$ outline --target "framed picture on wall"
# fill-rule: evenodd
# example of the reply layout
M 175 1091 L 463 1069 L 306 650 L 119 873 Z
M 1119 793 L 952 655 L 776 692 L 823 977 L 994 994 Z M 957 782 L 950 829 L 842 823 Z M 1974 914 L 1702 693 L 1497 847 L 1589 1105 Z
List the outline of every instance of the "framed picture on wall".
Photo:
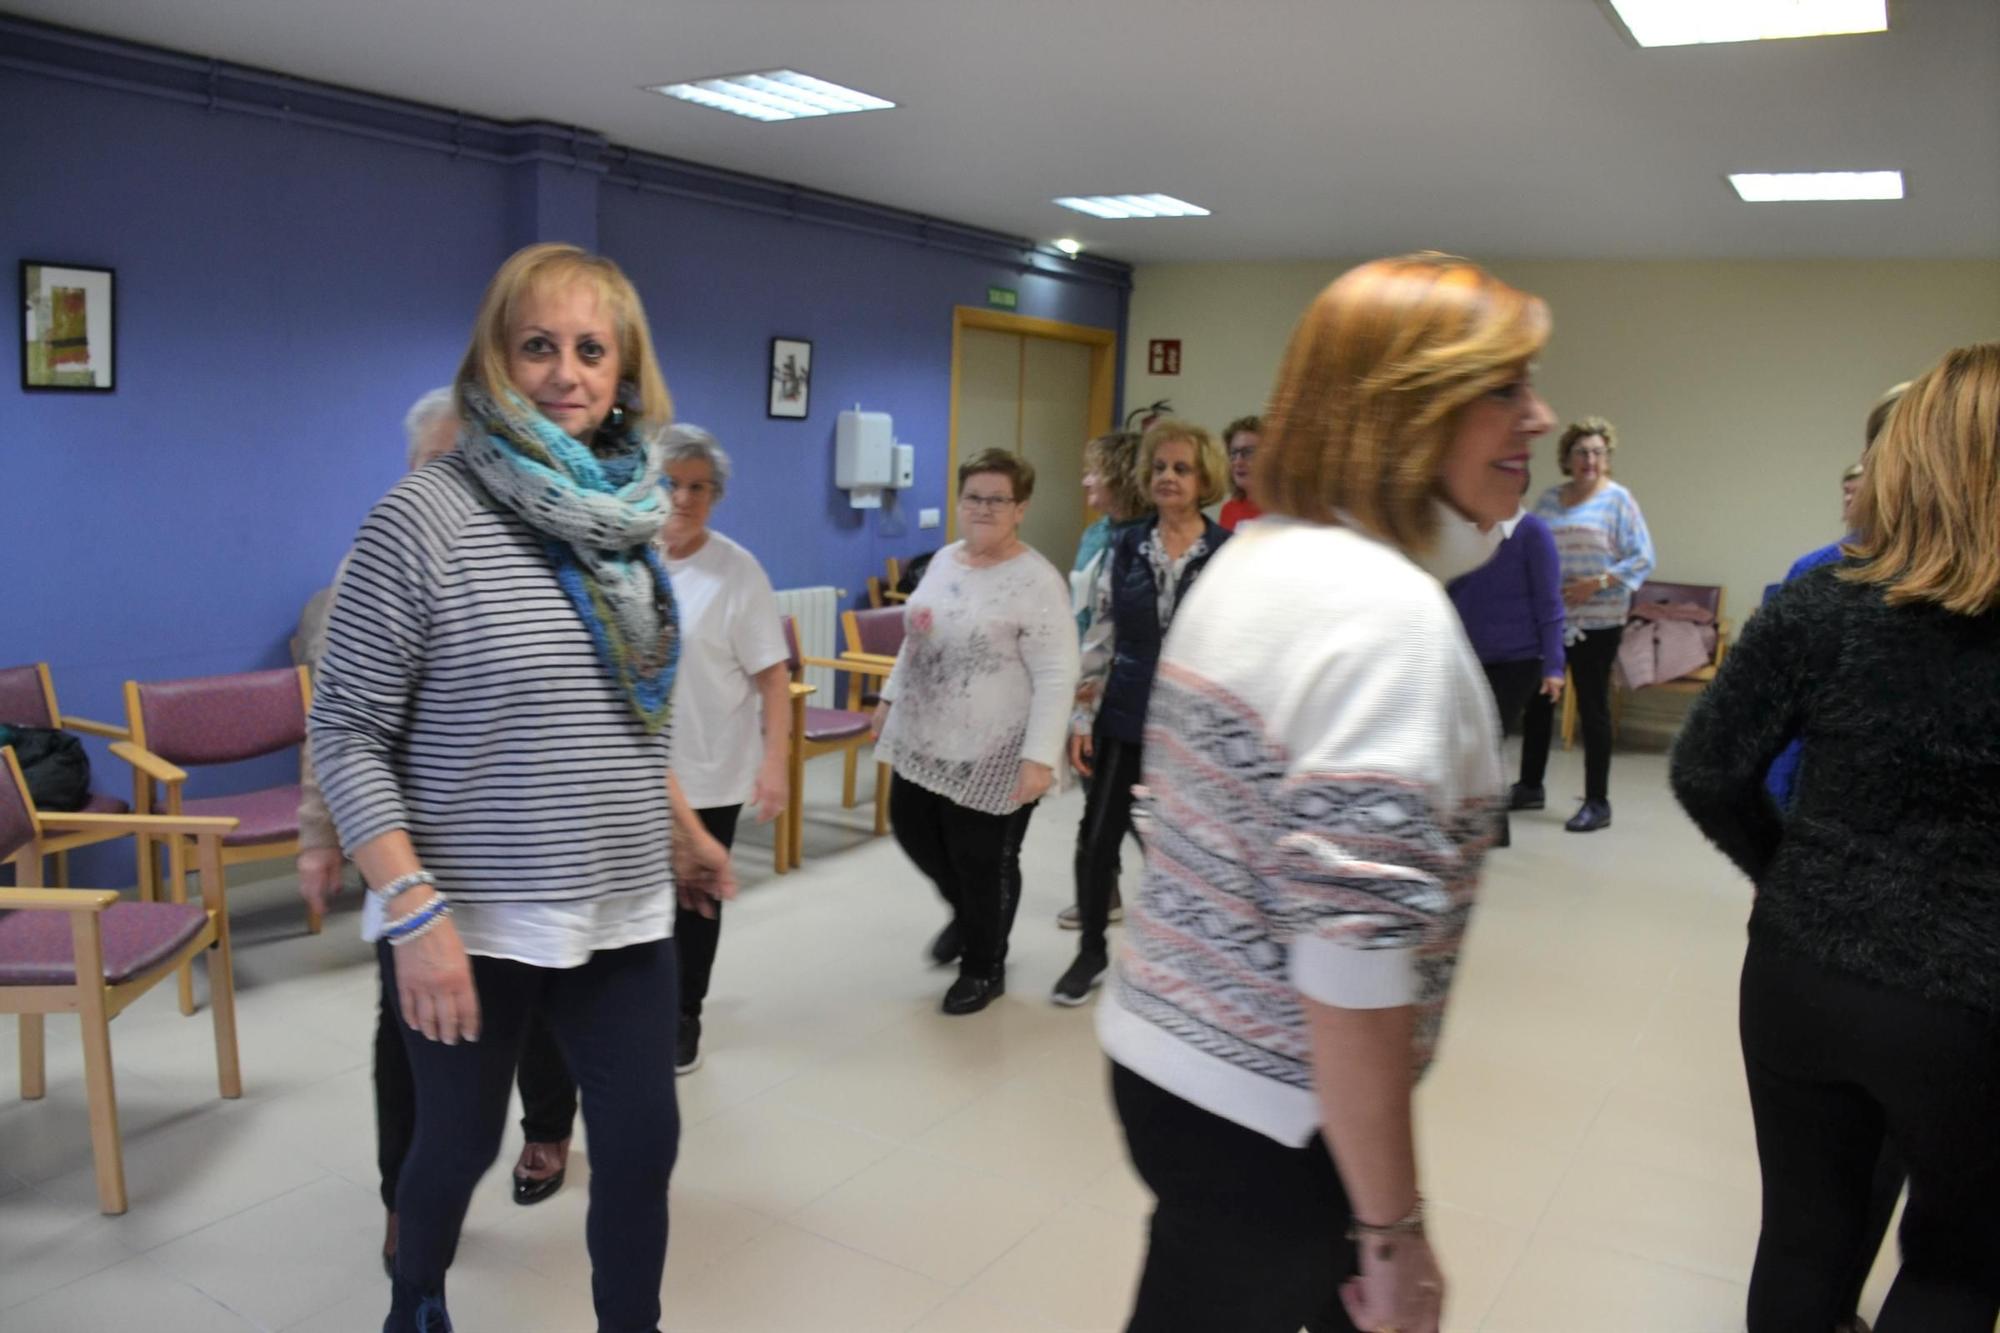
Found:
M 20 264 L 20 283 L 24 317 L 21 368 L 23 390 L 110 392 L 116 388 L 115 272 L 111 269 L 23 260 Z
M 767 415 L 776 418 L 802 419 L 808 415 L 811 374 L 812 342 L 805 340 L 775 336 L 771 341 L 769 397 Z

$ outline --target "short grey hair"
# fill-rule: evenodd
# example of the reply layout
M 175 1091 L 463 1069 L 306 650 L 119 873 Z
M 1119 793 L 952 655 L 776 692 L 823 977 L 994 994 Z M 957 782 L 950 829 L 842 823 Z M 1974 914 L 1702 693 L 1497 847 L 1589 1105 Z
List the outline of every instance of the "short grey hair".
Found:
M 416 467 L 431 433 L 445 417 L 451 417 L 455 422 L 457 413 L 452 388 L 440 387 L 427 392 L 412 405 L 406 414 L 404 424 L 407 445 L 406 452 L 406 466 L 412 469 Z
M 711 433 L 696 425 L 677 423 L 668 429 L 664 438 L 663 466 L 688 461 L 700 461 L 709 464 L 716 499 L 723 498 L 731 476 L 731 462 L 729 456 Z

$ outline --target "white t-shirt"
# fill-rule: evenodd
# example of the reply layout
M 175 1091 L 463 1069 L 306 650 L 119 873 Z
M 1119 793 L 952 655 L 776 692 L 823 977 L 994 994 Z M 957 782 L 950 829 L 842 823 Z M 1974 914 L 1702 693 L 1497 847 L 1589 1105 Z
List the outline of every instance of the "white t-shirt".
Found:
M 711 529 L 705 543 L 686 560 L 665 560 L 679 612 L 682 645 L 674 696 L 672 768 L 691 806 L 697 809 L 736 805 L 749 800 L 763 755 L 762 708 L 753 677 L 762 670 L 787 660 L 788 653 L 771 583 L 755 557 L 734 541 Z

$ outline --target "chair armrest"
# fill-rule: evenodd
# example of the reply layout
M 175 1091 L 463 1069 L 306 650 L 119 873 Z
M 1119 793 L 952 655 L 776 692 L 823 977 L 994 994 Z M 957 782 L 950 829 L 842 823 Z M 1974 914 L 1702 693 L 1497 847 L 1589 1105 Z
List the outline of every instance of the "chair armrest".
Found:
M 100 912 L 119 901 L 120 895 L 115 891 L 92 889 L 20 888 L 0 888 L 0 909 L 29 909 Z
M 69 730 L 119 741 L 130 741 L 130 733 L 128 729 L 74 715 L 64 715 L 59 718 L 58 725 L 63 728 Z
M 110 748 L 112 754 L 147 776 L 161 782 L 176 783 L 185 781 L 187 777 L 186 771 L 168 762 L 133 742 L 126 740 L 114 743 Z
M 897 659 L 894 654 L 881 654 L 851 650 L 839 653 L 839 660 L 843 663 L 852 663 L 860 666 L 877 665 L 891 669 Z
M 47 829 L 65 829 L 83 832 L 103 832 L 169 834 L 188 836 L 219 836 L 234 830 L 240 821 L 233 817 L 202 817 L 128 814 L 122 815 L 51 812 L 38 812 L 39 822 Z
M 888 590 L 883 593 L 884 602 L 893 603 L 906 603 L 910 594 L 895 590 Z
M 828 659 L 812 657 L 802 657 L 802 664 L 808 667 L 822 667 L 841 672 L 849 672 L 859 675 L 886 678 L 891 674 L 894 659 L 857 657 L 845 657 L 838 659 Z
M 803 699 L 817 692 L 817 687 L 812 685 L 794 682 L 789 685 L 789 697 L 795 700 Z

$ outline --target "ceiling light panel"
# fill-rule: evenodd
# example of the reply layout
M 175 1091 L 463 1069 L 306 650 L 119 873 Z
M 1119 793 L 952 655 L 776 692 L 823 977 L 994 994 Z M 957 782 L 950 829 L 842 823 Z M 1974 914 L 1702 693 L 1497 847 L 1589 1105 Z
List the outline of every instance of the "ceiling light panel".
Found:
M 1060 197 L 1053 201 L 1058 205 L 1105 220 L 1210 216 L 1209 210 L 1165 194 L 1080 196 Z
M 896 103 L 789 69 L 651 86 L 649 91 L 760 121 L 779 121 L 894 108 Z
M 1901 171 L 1872 171 L 1864 172 L 1768 173 L 1733 173 L 1728 178 L 1741 199 L 1747 202 L 1794 202 L 1860 200 L 1896 200 L 1904 198 L 1904 183 Z
M 1887 31 L 1886 0 L 1607 0 L 1639 46 L 1652 47 L 1784 39 Z

